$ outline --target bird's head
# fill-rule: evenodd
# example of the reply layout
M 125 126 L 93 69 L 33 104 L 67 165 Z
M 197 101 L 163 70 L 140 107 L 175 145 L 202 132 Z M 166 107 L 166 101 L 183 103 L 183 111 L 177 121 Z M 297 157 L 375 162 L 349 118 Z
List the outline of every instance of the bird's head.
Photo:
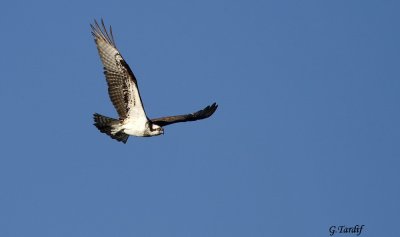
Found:
M 164 130 L 161 126 L 151 123 L 149 125 L 149 135 L 151 136 L 155 136 L 159 135 L 164 134 Z

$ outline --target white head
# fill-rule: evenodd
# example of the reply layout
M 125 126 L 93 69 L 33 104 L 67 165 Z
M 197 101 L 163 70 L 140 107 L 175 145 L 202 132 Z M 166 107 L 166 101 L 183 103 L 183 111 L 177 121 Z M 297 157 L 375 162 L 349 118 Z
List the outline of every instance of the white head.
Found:
M 164 134 L 164 130 L 161 126 L 154 124 L 150 122 L 151 123 L 147 123 L 147 128 L 148 128 L 146 132 L 146 135 L 149 136 L 157 136 L 163 134 Z

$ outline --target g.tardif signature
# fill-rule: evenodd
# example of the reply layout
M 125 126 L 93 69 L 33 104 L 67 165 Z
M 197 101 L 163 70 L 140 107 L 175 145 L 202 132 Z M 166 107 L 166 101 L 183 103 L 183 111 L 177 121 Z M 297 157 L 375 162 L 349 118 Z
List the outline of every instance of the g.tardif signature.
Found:
M 361 234 L 363 229 L 364 225 L 356 225 L 353 227 L 349 227 L 344 225 L 336 226 L 334 225 L 329 228 L 330 236 L 332 236 L 337 233 L 342 234 L 355 234 L 358 236 Z

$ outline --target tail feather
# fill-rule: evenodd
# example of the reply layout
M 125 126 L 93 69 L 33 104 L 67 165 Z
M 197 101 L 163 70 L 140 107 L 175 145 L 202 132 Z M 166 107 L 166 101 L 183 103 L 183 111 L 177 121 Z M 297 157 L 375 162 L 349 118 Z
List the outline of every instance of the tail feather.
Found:
M 130 136 L 126 134 L 122 131 L 112 134 L 112 126 L 118 124 L 119 120 L 111 118 L 110 118 L 96 113 L 92 116 L 94 116 L 94 125 L 98 128 L 100 132 L 104 133 L 110 136 L 111 138 L 121 142 L 126 143 L 129 137 Z

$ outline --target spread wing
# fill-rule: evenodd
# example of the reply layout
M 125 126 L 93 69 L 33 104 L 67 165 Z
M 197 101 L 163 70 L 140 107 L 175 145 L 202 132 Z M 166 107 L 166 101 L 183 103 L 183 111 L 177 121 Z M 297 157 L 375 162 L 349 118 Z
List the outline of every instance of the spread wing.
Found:
M 155 124 L 160 126 L 164 126 L 169 125 L 174 123 L 183 122 L 194 121 L 204 119 L 210 117 L 216 110 L 218 106 L 215 102 L 213 104 L 206 107 L 205 108 L 194 113 L 182 115 L 164 117 L 160 118 L 152 119 L 151 122 Z
M 95 19 L 94 25 L 91 24 L 92 32 L 99 54 L 101 60 L 104 67 L 104 72 L 108 86 L 108 91 L 110 99 L 112 102 L 119 115 L 119 118 L 123 120 L 129 117 L 132 118 L 146 116 L 138 89 L 137 81 L 132 71 L 121 55 L 116 46 L 112 32 L 111 25 L 109 32 L 108 32 L 102 19 L 101 21 L 101 27 Z

